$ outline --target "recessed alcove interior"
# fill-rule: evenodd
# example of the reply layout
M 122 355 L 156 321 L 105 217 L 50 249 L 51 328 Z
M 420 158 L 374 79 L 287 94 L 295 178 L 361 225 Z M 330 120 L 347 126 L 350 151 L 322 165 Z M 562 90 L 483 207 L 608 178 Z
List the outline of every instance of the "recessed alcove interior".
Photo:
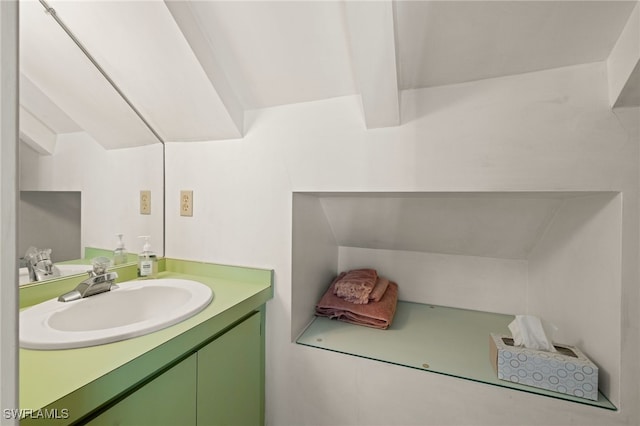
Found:
M 32 246 L 42 248 L 52 249 L 52 259 L 56 262 L 66 261 L 81 258 L 82 245 L 81 240 L 82 232 L 81 228 L 82 218 L 82 191 L 20 191 L 19 207 L 20 211 L 18 249 L 18 253 L 20 257 L 24 256 L 28 248 Z
M 313 320 L 314 306 L 338 272 L 361 267 L 371 267 L 399 284 L 399 300 L 506 314 L 534 314 L 558 327 L 552 338 L 555 342 L 577 346 L 599 366 L 600 391 L 615 404 L 619 403 L 621 329 L 621 255 L 622 195 L 617 192 L 588 191 L 584 192 L 416 192 L 407 193 L 293 192 L 292 265 L 292 340 L 296 339 Z

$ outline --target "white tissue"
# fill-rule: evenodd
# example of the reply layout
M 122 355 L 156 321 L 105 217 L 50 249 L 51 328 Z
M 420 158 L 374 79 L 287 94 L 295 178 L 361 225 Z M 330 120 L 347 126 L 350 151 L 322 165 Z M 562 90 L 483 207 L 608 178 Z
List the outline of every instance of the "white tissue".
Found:
M 516 315 L 515 319 L 508 325 L 514 340 L 514 346 L 523 346 L 527 348 L 551 352 L 557 352 L 551 341 L 546 334 L 543 325 L 538 317 L 531 315 Z

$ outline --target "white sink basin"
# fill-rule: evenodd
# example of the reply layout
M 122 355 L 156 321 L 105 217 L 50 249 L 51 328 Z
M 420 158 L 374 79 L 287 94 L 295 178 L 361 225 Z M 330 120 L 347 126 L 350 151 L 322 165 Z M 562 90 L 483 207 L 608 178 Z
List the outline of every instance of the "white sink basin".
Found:
M 58 278 L 66 276 L 80 274 L 84 274 L 88 271 L 92 269 L 92 265 L 70 264 L 56 264 L 55 266 L 60 272 L 60 277 L 52 277 L 48 279 Z M 19 268 L 19 285 L 27 284 L 31 282 L 29 276 L 27 268 Z
M 173 325 L 196 314 L 205 308 L 213 298 L 213 293 L 209 287 L 196 281 L 169 278 L 167 279 L 152 279 L 136 281 L 113 287 L 111 291 L 70 302 L 60 302 L 56 299 L 52 299 L 26 309 L 20 312 L 20 346 L 29 349 L 66 349 L 98 345 L 136 337 Z

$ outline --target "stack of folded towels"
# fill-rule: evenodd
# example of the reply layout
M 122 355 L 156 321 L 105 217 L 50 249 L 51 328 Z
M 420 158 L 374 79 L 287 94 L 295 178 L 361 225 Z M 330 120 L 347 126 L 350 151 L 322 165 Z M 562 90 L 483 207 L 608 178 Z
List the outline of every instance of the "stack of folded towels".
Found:
M 383 329 L 387 329 L 390 325 L 396 310 L 398 295 L 398 287 L 396 283 L 378 275 L 376 269 L 357 269 L 342 273 L 336 277 L 316 306 L 316 315 L 328 317 L 355 324 Z

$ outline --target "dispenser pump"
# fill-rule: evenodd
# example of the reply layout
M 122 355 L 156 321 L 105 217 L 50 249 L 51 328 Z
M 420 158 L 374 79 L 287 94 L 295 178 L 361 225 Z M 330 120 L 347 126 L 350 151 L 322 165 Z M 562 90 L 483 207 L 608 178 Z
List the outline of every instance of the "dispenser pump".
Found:
M 142 251 L 137 258 L 139 259 L 138 266 L 138 276 L 141 278 L 156 278 L 158 271 L 158 260 L 156 254 L 151 250 L 151 246 L 149 242 L 150 236 L 139 236 L 139 238 L 144 238 L 145 240 Z
M 116 234 L 119 240 L 118 243 L 117 248 L 124 249 L 124 247 L 123 234 Z
M 140 236 L 137 238 L 144 238 L 145 240 L 145 244 L 144 242 L 142 253 L 151 251 L 151 247 L 149 242 L 150 236 Z
M 123 234 L 116 234 L 119 240 L 113 254 L 113 264 L 118 265 L 123 264 L 127 262 L 127 252 L 125 248 L 123 238 Z

